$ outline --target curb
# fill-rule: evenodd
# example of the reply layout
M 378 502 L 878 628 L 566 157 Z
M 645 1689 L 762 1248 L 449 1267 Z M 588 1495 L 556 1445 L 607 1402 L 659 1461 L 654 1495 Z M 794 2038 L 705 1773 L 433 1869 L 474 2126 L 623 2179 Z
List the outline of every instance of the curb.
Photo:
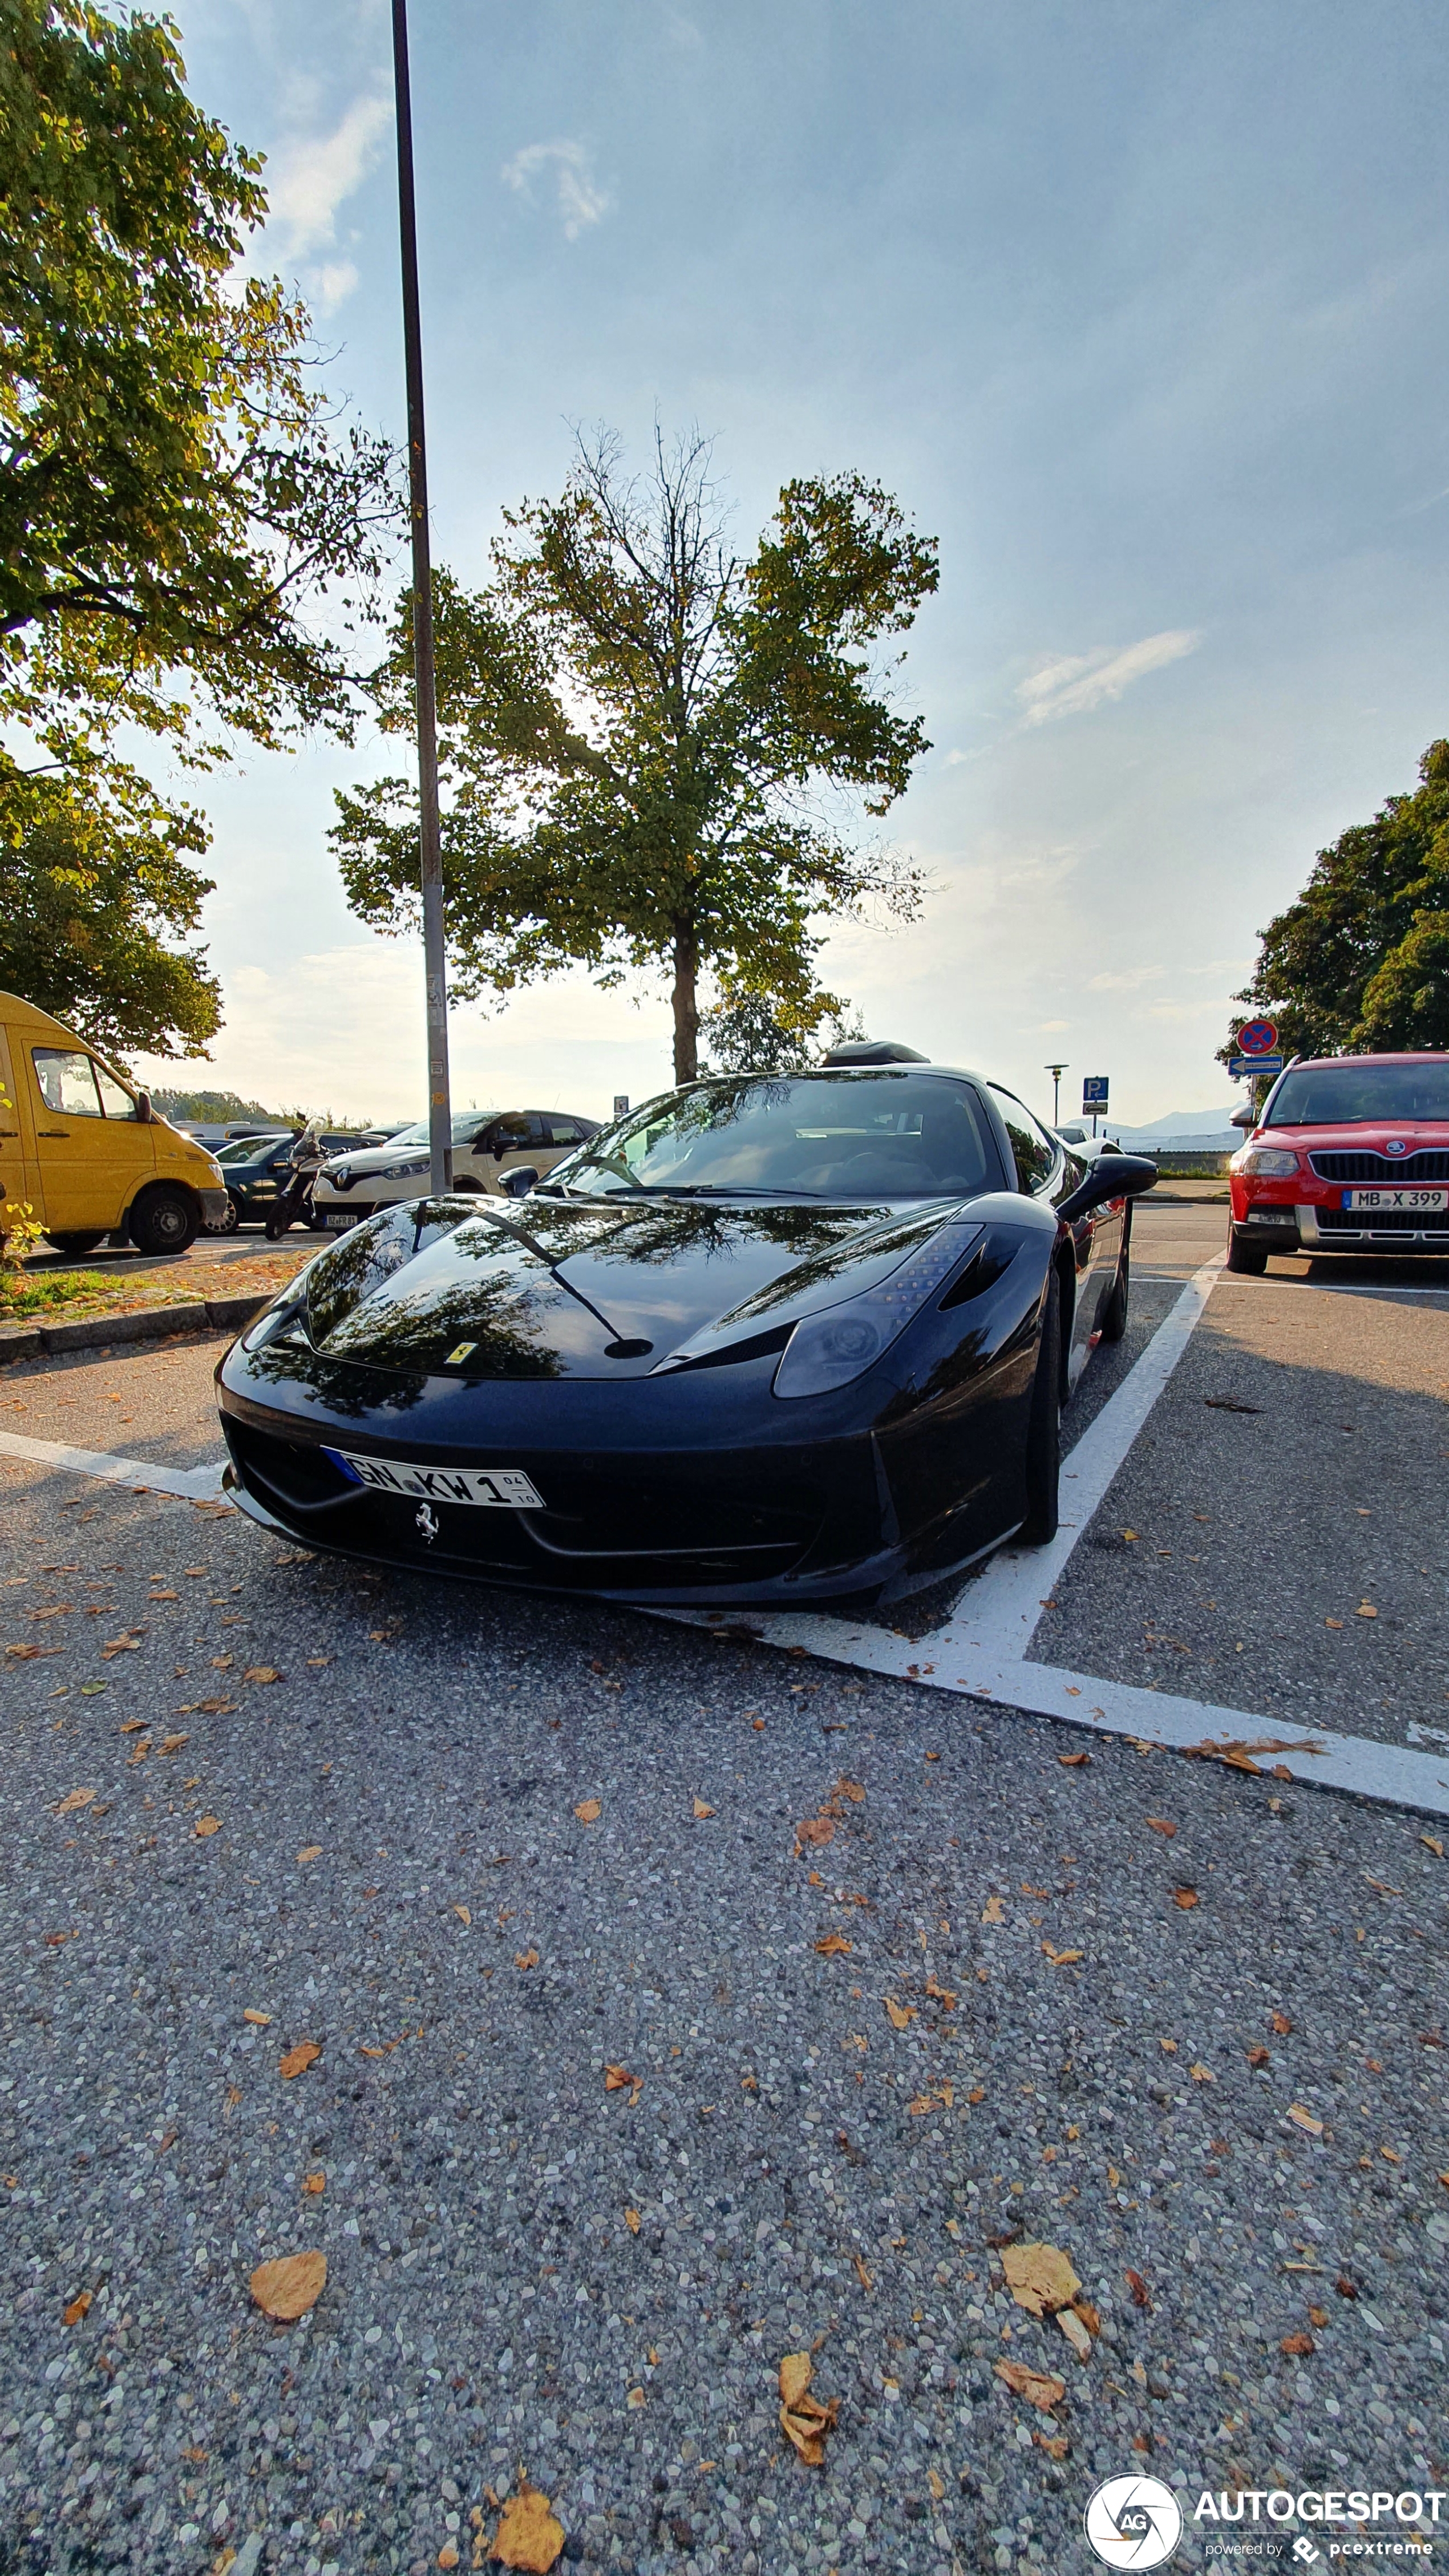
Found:
M 235 1296 L 65 1322 L 0 1330 L 0 1365 L 12 1361 L 212 1330 L 237 1332 L 273 1302 L 271 1294 Z

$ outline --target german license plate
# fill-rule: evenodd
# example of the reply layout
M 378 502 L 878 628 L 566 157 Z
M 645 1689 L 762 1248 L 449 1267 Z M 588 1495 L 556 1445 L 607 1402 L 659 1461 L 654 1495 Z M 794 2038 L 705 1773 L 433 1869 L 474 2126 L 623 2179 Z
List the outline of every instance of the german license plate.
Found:
M 326 1211 L 323 1216 L 324 1229 L 330 1231 L 339 1231 L 349 1230 L 359 1221 L 354 1215 L 344 1212 Z
M 413 1500 L 479 1507 L 545 1509 L 544 1500 L 525 1472 L 509 1469 L 439 1468 L 329 1448 L 325 1452 L 350 1479 L 375 1490 Z
M 1384 1212 L 1440 1213 L 1449 1208 L 1449 1189 L 1401 1186 L 1346 1189 L 1341 1195 L 1344 1209 L 1369 1213 Z

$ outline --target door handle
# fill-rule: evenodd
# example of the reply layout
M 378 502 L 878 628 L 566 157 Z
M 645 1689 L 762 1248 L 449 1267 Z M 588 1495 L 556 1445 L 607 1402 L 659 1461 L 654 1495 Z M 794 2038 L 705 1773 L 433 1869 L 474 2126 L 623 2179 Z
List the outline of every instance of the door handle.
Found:
M 37 1136 L 46 1138 L 68 1140 L 70 1131 L 62 1130 L 37 1130 Z

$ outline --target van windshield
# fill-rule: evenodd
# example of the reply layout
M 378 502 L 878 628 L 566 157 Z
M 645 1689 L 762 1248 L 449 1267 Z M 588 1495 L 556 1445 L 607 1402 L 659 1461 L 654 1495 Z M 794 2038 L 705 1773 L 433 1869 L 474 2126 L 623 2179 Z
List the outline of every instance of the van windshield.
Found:
M 1271 1127 L 1365 1123 L 1449 1122 L 1449 1058 L 1407 1063 L 1362 1061 L 1305 1066 L 1285 1074 L 1271 1098 L 1263 1124 Z

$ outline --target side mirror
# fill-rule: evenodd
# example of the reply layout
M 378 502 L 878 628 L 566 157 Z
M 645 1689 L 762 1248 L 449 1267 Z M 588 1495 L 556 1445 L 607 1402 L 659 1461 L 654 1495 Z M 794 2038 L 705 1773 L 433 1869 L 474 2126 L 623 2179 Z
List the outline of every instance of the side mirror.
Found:
M 155 1115 L 150 1094 L 142 1090 L 136 1096 L 136 1116 L 138 1123 L 154 1123 Z
M 537 1167 L 523 1165 L 515 1167 L 501 1175 L 499 1185 L 501 1192 L 513 1199 L 523 1199 L 540 1178 Z
M 1158 1177 L 1157 1165 L 1144 1157 L 1121 1155 L 1104 1155 L 1099 1157 L 1080 1186 L 1057 1205 L 1058 1219 L 1070 1225 L 1099 1206 L 1120 1198 L 1140 1195 L 1154 1186 Z
M 1238 1108 L 1231 1114 L 1230 1123 L 1233 1127 L 1250 1132 L 1258 1124 L 1257 1113 L 1251 1105 L 1245 1105 Z

